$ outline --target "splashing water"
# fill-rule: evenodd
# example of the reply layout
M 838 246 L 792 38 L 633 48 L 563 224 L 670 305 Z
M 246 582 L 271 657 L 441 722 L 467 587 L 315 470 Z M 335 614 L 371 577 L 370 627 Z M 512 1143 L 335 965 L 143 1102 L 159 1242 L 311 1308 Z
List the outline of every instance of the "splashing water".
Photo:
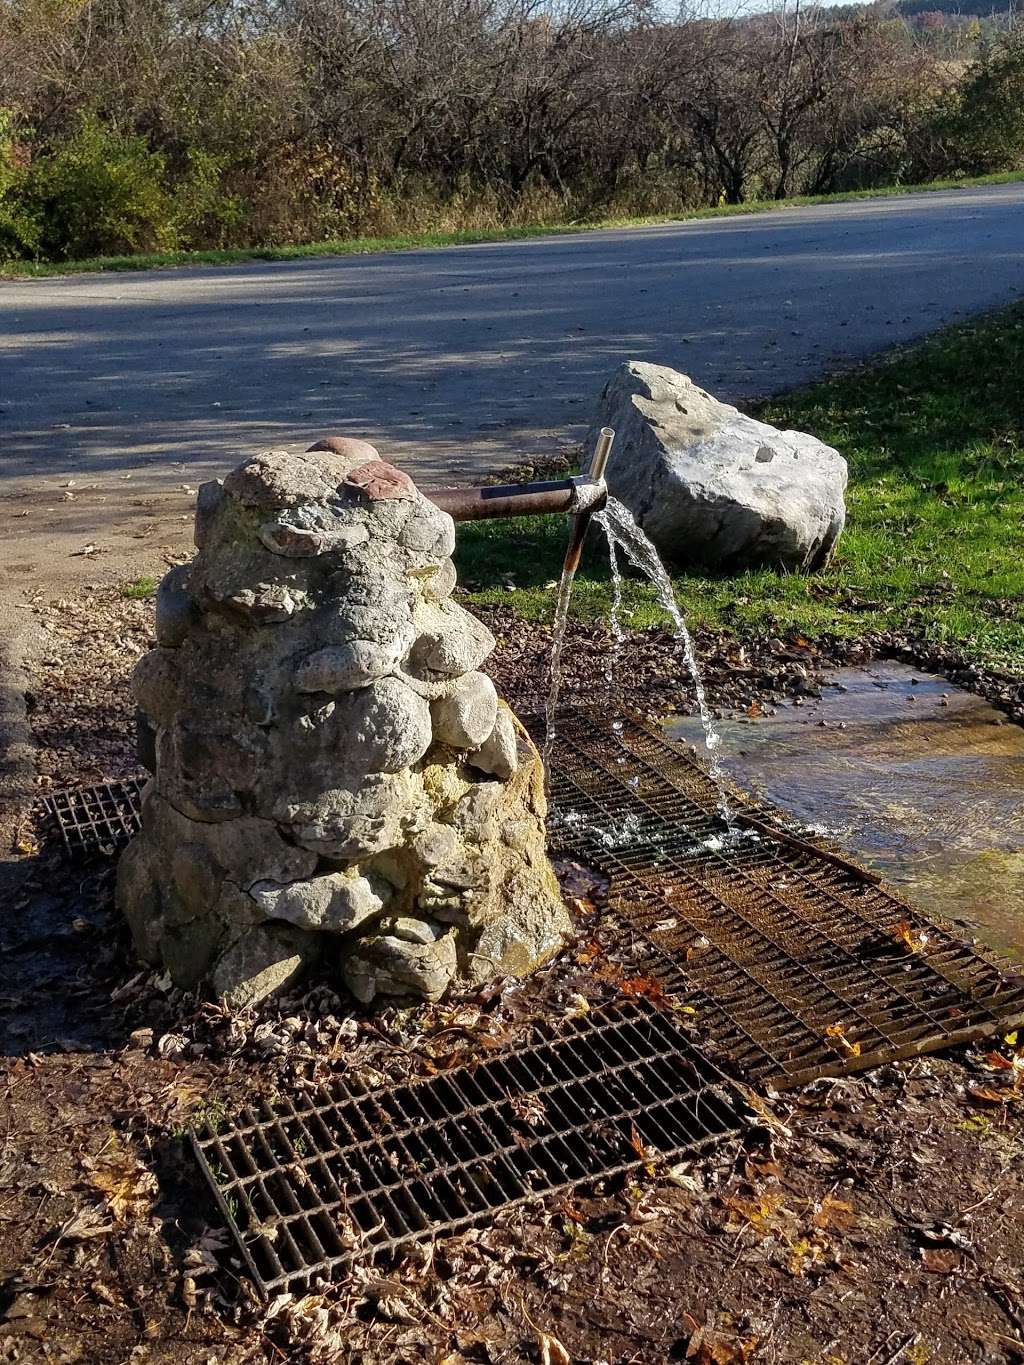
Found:
M 718 808 L 731 836 L 736 831 L 718 751 L 722 740 L 712 716 L 692 638 L 676 599 L 669 577 L 653 544 L 637 524 L 628 509 L 610 496 L 604 509 L 595 516 L 608 538 L 613 569 L 613 634 L 618 642 L 622 637 L 618 615 L 621 611 L 621 582 L 618 571 L 617 550 L 621 548 L 631 563 L 652 582 L 660 604 L 673 621 L 675 635 L 683 645 L 684 656 L 692 679 L 705 738 L 709 772 L 718 790 Z
M 607 536 L 613 597 L 610 614 L 610 627 L 612 639 L 612 646 L 605 671 L 605 677 L 611 690 L 617 671 L 618 660 L 625 637 L 621 622 L 623 609 L 622 581 L 618 560 L 618 551 L 615 539 L 611 535 Z
M 562 659 L 575 568 L 564 570 L 560 581 L 553 624 L 552 645 L 549 673 L 549 686 L 545 709 L 545 736 L 543 752 L 543 763 L 546 781 L 551 769 L 551 752 L 555 737 L 555 716 L 560 690 L 562 674 Z

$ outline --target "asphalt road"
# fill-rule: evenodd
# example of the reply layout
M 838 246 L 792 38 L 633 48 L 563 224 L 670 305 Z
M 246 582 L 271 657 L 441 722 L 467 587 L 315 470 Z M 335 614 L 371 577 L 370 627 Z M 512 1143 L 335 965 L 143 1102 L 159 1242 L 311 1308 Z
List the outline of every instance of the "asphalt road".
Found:
M 761 215 L 498 244 L 357 257 L 0 283 L 0 485 L 10 494 L 74 482 L 110 491 L 129 473 L 133 490 L 173 489 L 223 470 L 251 449 L 293 443 L 300 447 L 325 431 L 366 435 L 425 482 L 474 473 L 581 434 L 608 373 L 629 357 L 680 367 L 718 395 L 734 400 L 775 392 L 971 313 L 1024 295 L 1024 183 L 797 209 Z

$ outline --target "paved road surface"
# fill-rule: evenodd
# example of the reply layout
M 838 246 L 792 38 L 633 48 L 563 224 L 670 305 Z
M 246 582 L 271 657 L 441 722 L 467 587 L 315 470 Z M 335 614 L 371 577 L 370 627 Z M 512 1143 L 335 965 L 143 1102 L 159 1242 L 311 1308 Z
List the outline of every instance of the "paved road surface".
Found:
M 0 283 L 0 488 L 35 509 L 22 535 L 38 554 L 39 508 L 74 537 L 136 505 L 223 470 L 246 452 L 270 444 L 303 444 L 324 431 L 367 435 L 425 482 L 478 472 L 580 435 L 607 374 L 633 356 L 682 368 L 720 396 L 737 399 L 774 392 L 968 314 L 1024 295 L 1024 184 L 788 210 L 766 215 L 401 254 Z M 79 491 L 68 500 L 61 489 L 69 479 Z

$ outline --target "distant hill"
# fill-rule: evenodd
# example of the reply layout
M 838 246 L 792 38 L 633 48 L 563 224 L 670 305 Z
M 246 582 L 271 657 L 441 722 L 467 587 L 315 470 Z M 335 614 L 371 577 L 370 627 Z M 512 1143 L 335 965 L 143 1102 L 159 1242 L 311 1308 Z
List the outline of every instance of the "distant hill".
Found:
M 999 3 L 992 0 L 896 0 L 892 10 L 907 19 L 926 13 L 932 13 L 964 18 L 975 17 L 982 19 L 997 18 L 1005 20 L 1016 11 L 1020 15 L 1024 15 L 1024 6 L 1013 3 Z

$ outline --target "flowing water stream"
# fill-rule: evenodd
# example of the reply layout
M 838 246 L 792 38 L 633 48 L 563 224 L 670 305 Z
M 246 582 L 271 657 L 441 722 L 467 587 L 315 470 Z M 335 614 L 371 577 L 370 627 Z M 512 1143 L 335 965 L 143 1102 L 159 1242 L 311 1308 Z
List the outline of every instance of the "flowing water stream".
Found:
M 609 548 L 613 594 L 611 621 L 613 651 L 606 677 L 611 681 L 615 660 L 624 637 L 621 624 L 622 590 L 618 553 L 621 549 L 630 563 L 651 581 L 660 604 L 672 620 L 676 637 L 680 640 L 694 686 L 708 757 L 708 770 L 718 789 L 718 808 L 731 836 L 736 830 L 719 755 L 721 738 L 710 709 L 692 637 L 679 607 L 668 575 L 654 545 L 638 525 L 626 507 L 613 497 L 609 497 L 605 506 L 594 518 L 605 532 Z M 554 622 L 549 691 L 546 708 L 545 768 L 549 767 L 550 754 L 555 734 L 555 716 L 562 675 L 561 662 L 574 573 L 564 573 L 560 584 Z

